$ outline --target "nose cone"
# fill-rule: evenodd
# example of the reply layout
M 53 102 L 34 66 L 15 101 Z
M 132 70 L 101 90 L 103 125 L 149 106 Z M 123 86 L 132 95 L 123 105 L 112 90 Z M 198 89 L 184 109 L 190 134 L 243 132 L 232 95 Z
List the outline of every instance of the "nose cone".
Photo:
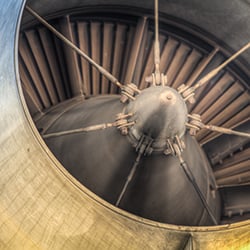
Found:
M 154 146 L 155 153 L 142 158 L 133 178 L 127 187 L 119 207 L 134 214 L 150 219 L 166 223 L 171 223 L 181 225 L 211 225 L 211 220 L 204 209 L 195 190 L 181 169 L 178 159 L 170 155 L 166 156 L 162 153 L 157 153 Z M 93 131 L 89 133 L 70 134 L 65 136 L 52 137 L 45 140 L 52 151 L 70 173 L 89 189 L 110 203 L 116 204 L 121 194 L 137 158 L 138 154 L 126 136 L 121 135 L 120 131 L 113 127 L 108 129 Z M 65 106 L 62 104 L 49 112 L 38 122 L 37 127 L 49 127 L 48 133 L 83 128 L 91 125 L 104 123 L 108 121 L 113 121 L 118 113 L 124 111 L 124 104 L 119 103 L 119 96 L 98 96 L 83 101 L 76 100 L 70 109 L 65 111 Z M 186 145 L 182 155 L 192 172 L 215 217 L 219 219 L 220 213 L 220 202 L 218 193 L 209 189 L 215 186 L 212 173 L 207 160 L 196 140 L 187 133 L 182 138 Z M 144 125 L 142 118 L 145 118 L 143 112 L 147 113 L 151 110 L 159 110 L 153 101 L 157 99 L 158 105 L 163 108 L 159 112 L 161 116 L 162 111 L 169 108 L 164 102 L 168 88 L 162 88 L 154 97 L 147 96 L 147 100 L 140 100 L 142 96 L 138 96 L 133 105 L 138 108 L 142 104 L 142 108 L 138 110 L 142 112 L 141 116 L 136 125 L 140 122 Z M 143 127 L 145 131 L 158 131 L 167 118 L 167 112 L 162 125 L 157 127 L 155 120 L 157 116 L 149 119 L 148 124 L 153 124 L 155 128 Z M 155 87 L 155 90 L 159 91 L 161 87 Z M 179 113 L 177 117 L 182 118 Z
M 128 106 L 127 111 L 133 113 L 136 123 L 130 130 L 130 136 L 137 140 L 143 135 L 149 136 L 156 141 L 164 143 L 167 139 L 172 139 L 176 136 L 181 137 L 185 134 L 185 124 L 187 120 L 187 108 L 185 102 L 179 93 L 175 90 L 169 87 L 165 86 L 153 86 L 144 90 L 137 96 L 135 101 L 131 102 Z

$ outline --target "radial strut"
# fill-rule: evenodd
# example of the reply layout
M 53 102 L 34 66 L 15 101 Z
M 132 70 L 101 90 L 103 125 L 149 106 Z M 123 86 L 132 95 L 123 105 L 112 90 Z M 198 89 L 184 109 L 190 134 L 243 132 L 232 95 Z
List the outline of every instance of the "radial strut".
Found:
M 250 42 L 249 42 L 229 58 L 223 63 L 214 69 L 206 75 L 195 84 L 193 88 L 194 91 L 205 84 L 210 80 L 220 71 L 224 68 L 231 62 L 237 58 L 237 57 L 248 49 L 250 48 Z
M 53 33 L 60 39 L 79 54 L 79 55 L 85 59 L 93 66 L 102 74 L 109 80 L 120 88 L 122 88 L 123 84 L 120 83 L 116 77 L 115 77 L 109 72 L 101 66 L 98 64 L 91 58 L 87 55 L 81 50 L 73 43 L 63 35 L 59 32 L 44 19 L 28 6 L 25 7 L 28 12 L 36 18 L 44 25 Z
M 118 207 L 127 189 L 129 184 L 134 176 L 137 168 L 140 162 L 140 160 L 142 155 L 143 154 L 139 151 L 138 155 L 133 165 L 127 178 L 125 183 L 119 196 L 115 204 L 115 206 L 117 206 Z
M 188 179 L 192 184 L 202 203 L 207 212 L 214 224 L 214 225 L 218 225 L 217 221 L 214 216 L 203 194 L 198 185 L 192 172 L 185 161 L 184 162 L 183 158 L 179 155 L 180 164 L 184 172 Z

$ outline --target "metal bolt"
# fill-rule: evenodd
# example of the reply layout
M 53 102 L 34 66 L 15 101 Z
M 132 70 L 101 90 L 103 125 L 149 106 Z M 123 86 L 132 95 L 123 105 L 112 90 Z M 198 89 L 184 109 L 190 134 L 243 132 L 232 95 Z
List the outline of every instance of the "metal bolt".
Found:
M 171 100 L 172 98 L 172 96 L 173 95 L 169 94 L 166 96 L 168 100 Z
M 125 103 L 130 99 L 128 97 L 122 94 L 120 98 L 121 103 Z
M 122 127 L 121 130 L 121 134 L 125 136 L 126 135 L 128 134 L 128 130 L 127 127 Z

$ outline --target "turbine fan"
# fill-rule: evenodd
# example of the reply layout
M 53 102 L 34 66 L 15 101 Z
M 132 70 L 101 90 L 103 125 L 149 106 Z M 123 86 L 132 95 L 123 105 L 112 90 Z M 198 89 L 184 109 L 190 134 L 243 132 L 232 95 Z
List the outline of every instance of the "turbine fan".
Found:
M 122 113 L 118 119 L 114 122 L 97 125 L 91 125 L 91 127 L 81 128 L 66 131 L 62 131 L 56 134 L 45 134 L 43 138 L 47 138 L 55 136 L 69 134 L 77 132 L 86 132 L 96 129 L 104 129 L 115 126 L 125 135 L 130 134 L 132 143 L 136 149 L 138 153 L 136 160 L 129 174 L 126 182 L 122 190 L 116 203 L 118 206 L 122 198 L 130 181 L 133 177 L 135 173 L 135 169 L 138 164 L 143 154 L 150 154 L 154 151 L 162 151 L 169 153 L 178 157 L 185 173 L 195 188 L 198 195 L 214 224 L 218 223 L 217 222 L 209 208 L 209 206 L 206 201 L 189 168 L 182 156 L 182 151 L 184 146 L 182 140 L 181 140 L 185 130 L 181 130 L 176 134 L 170 136 L 164 137 L 164 143 L 161 141 L 159 142 L 160 146 L 155 142 L 157 138 L 142 134 L 139 138 L 137 134 L 130 132 L 138 122 L 138 119 L 127 120 L 133 117 L 133 113 Z M 139 90 L 134 84 L 122 84 L 111 74 L 99 65 L 97 64 L 78 48 L 54 29 L 45 21 L 35 13 L 28 7 L 25 8 L 42 22 L 61 39 L 77 51 L 82 56 L 86 59 L 113 83 L 121 89 L 121 101 L 127 105 L 134 102 L 135 103 L 138 96 L 140 96 L 143 91 Z M 237 56 L 250 47 L 250 42 L 247 45 L 223 64 L 214 70 L 197 83 L 194 87 L 186 87 L 185 85 L 181 85 L 178 89 L 179 94 L 171 92 L 172 96 L 165 93 L 164 97 L 169 100 L 179 98 L 179 95 L 182 95 L 184 101 L 190 100 L 193 101 L 194 91 L 195 91 L 213 77 L 224 67 Z M 156 23 L 155 34 L 155 72 L 146 80 L 157 88 L 162 88 L 162 92 L 169 91 L 169 88 L 164 86 L 167 84 L 167 77 L 160 72 L 160 51 L 158 29 L 158 2 L 155 1 L 156 6 L 155 11 Z M 198 117 L 194 115 L 189 115 L 190 121 L 185 124 L 193 131 L 190 133 L 194 134 L 201 128 L 213 129 L 222 133 L 231 133 L 249 137 L 248 133 L 239 132 L 228 129 L 219 128 L 218 126 L 204 125 Z M 141 111 L 135 107 L 134 114 L 136 114 Z M 184 111 L 184 117 L 188 116 Z M 157 145 L 152 147 L 153 143 Z M 175 119 L 175 124 L 177 124 Z

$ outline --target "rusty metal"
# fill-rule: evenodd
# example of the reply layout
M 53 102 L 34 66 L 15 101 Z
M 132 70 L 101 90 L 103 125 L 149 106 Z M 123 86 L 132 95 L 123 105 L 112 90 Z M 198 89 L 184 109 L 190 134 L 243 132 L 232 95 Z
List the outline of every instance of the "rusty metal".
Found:
M 180 160 L 180 163 L 185 173 L 190 181 L 191 181 L 203 204 L 214 223 L 217 223 L 210 210 L 201 191 L 196 183 L 195 179 L 190 176 L 187 171 L 187 166 L 183 160 L 181 156 L 182 147 L 178 136 L 175 136 L 176 142 L 172 143 L 168 138 L 168 148 L 173 150 L 171 153 L 178 156 Z M 160 76 L 159 65 L 159 47 L 158 30 L 157 26 L 157 33 L 155 43 L 155 74 L 152 75 L 151 82 L 154 85 L 158 85 L 160 84 L 165 85 L 166 78 L 162 73 Z M 127 86 L 127 89 L 122 88 L 122 102 L 126 102 L 129 98 L 135 100 L 134 95 L 135 97 L 134 89 L 138 89 L 132 85 L 132 87 Z M 186 88 L 185 85 L 179 88 L 179 92 L 184 96 L 185 101 L 189 99 L 193 100 L 193 91 L 197 88 L 197 84 L 196 86 L 190 88 Z M 126 182 L 124 186 L 116 204 L 119 204 L 127 188 L 128 184 L 131 180 L 131 174 L 129 174 L 129 177 Z M 197 119 L 192 119 L 195 121 L 191 125 L 194 133 L 196 133 L 197 127 Z M 88 131 L 95 130 L 100 128 L 100 126 L 92 126 L 84 130 Z M 219 130 L 219 128 L 218 127 L 203 125 L 202 126 L 208 129 Z M 126 122 L 126 120 L 124 124 L 124 121 L 119 119 L 118 128 L 121 129 Z M 138 164 L 134 164 L 132 171 L 134 176 L 135 169 Z M 121 133 L 125 135 L 128 134 L 128 131 L 123 129 Z M 220 128 L 220 131 L 227 132 L 227 134 L 229 130 L 223 129 Z M 107 128 L 109 126 L 105 123 L 104 126 L 101 126 L 103 130 L 103 128 Z M 94 76 L 98 75 L 93 72 L 93 79 L 95 79 Z M 232 133 L 238 134 L 240 133 L 229 131 Z M 114 125 L 115 124 L 111 124 L 110 127 Z M 157 7 L 158 2 L 157 1 L 156 6 Z M 96 78 L 95 82 L 98 82 Z M 92 39 L 93 43 L 95 41 Z M 144 135 L 141 137 L 144 138 Z M 141 155 L 139 154 L 138 158 Z M 143 143 L 140 145 L 144 145 Z M 151 150 L 153 151 L 153 147 Z M 158 23 L 158 18 L 157 21 Z M 184 53 L 179 53 L 182 54 Z M 95 90 L 94 93 L 95 95 Z M 153 138 L 152 141 L 153 143 Z M 138 162 L 139 164 L 139 159 Z
M 29 104 L 31 108 L 30 109 L 30 114 L 33 116 L 35 116 L 42 113 L 41 107 L 39 107 L 38 101 L 37 103 L 34 97 L 31 93 L 30 89 L 26 88 L 26 87 L 25 83 L 22 82 L 24 94 L 27 104 L 28 106 Z
M 223 62 L 224 58 L 225 57 L 221 56 L 219 47 L 216 46 L 213 50 L 208 52 L 208 54 L 203 56 L 203 60 L 202 60 L 194 71 L 192 76 L 191 77 L 192 81 L 188 81 L 187 85 L 191 87 L 204 75 L 213 69 L 212 64 L 214 67 L 219 65 Z M 198 105 L 199 105 L 199 101 L 205 96 L 209 85 L 204 85 L 202 86 L 196 90 L 195 95 L 195 100 L 200 100 L 194 103 L 189 105 L 189 109 L 191 110 Z M 211 80 L 214 81 L 217 76 L 216 77 Z
M 127 33 L 126 36 L 122 60 L 122 66 L 120 78 L 121 82 L 126 83 L 125 81 L 126 75 L 127 77 L 129 63 L 131 59 L 132 54 L 130 53 L 133 51 L 132 49 L 134 45 L 134 41 L 136 32 L 136 27 L 133 25 L 128 25 L 128 27 L 126 33 Z
M 64 50 L 62 41 L 56 36 L 48 29 L 44 26 L 44 28 L 46 28 L 50 34 L 52 40 L 52 44 L 54 51 L 53 56 L 55 56 L 57 60 L 57 62 L 61 77 L 61 81 L 60 83 L 62 86 L 64 90 L 66 99 L 68 99 L 72 97 L 72 93 L 70 84 L 68 78 L 69 80 L 68 72 L 65 70 L 67 66 L 64 58 L 64 54 L 62 53 Z M 59 22 L 54 26 L 59 30 L 60 28 L 60 23 Z
M 183 149 L 185 148 L 185 143 L 176 135 L 174 139 L 174 140 L 167 139 L 167 148 L 164 152 L 165 156 L 170 154 L 177 157 L 180 161 L 180 165 L 187 178 L 192 184 L 195 190 L 199 197 L 199 198 L 210 217 L 215 226 L 219 224 L 218 223 L 212 212 L 206 199 L 199 186 L 198 185 L 196 180 L 192 172 L 187 164 L 184 160 L 182 156 Z

